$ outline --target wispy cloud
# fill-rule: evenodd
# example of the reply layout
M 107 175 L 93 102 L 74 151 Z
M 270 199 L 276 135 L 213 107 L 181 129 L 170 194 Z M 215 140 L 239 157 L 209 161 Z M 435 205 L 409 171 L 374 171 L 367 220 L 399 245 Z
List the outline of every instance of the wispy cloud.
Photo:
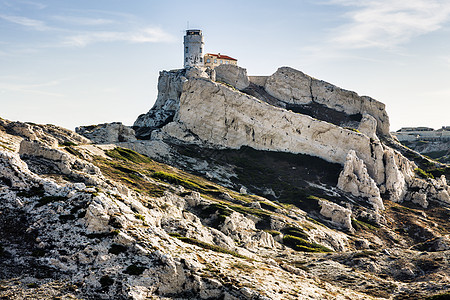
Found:
M 53 16 L 52 19 L 57 21 L 71 25 L 84 26 L 108 25 L 116 23 L 116 21 L 114 20 L 102 18 L 77 17 L 73 16 Z
M 38 20 L 25 17 L 21 16 L 17 16 L 0 14 L 0 19 L 13 23 L 38 31 L 47 31 L 52 29 L 51 27 L 47 26 L 45 22 Z
M 47 7 L 47 5 L 40 2 L 30 1 L 17 1 L 22 4 L 28 5 L 36 9 L 41 10 Z
M 411 0 L 407 1 L 401 0 L 332 0 L 327 3 L 350 7 L 351 9 L 344 17 L 348 18 L 349 22 L 337 28 L 333 32 L 334 36 L 331 41 L 341 47 L 348 48 L 365 48 L 369 47 L 388 48 L 392 48 L 405 43 L 418 36 L 438 30 L 444 26 L 444 24 L 450 20 L 450 2 L 446 0 Z
M 175 40 L 175 39 L 172 35 L 157 27 L 148 27 L 146 28 L 140 29 L 133 31 L 122 32 L 114 31 L 92 32 L 87 32 L 73 35 L 68 37 L 64 39 L 63 45 L 67 46 L 71 46 L 84 47 L 90 44 L 102 42 L 120 42 L 143 43 L 171 42 Z
M 63 97 L 63 94 L 47 91 L 44 89 L 51 87 L 61 84 L 62 80 L 53 80 L 53 81 L 31 84 L 4 83 L 0 83 L 0 91 L 3 93 L 8 91 L 13 92 L 17 92 L 48 96 L 57 97 Z

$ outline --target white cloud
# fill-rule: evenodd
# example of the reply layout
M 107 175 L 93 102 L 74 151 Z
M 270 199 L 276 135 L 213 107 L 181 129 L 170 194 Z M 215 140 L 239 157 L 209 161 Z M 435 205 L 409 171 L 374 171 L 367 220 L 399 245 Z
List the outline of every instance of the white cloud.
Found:
M 334 36 L 331 41 L 339 46 L 347 48 L 364 48 L 369 47 L 392 48 L 405 43 L 418 36 L 438 30 L 444 26 L 450 19 L 450 2 L 446 0 L 362 0 L 358 1 L 352 0 L 332 0 L 327 3 L 332 4 L 350 7 L 353 9 L 344 16 L 350 19 L 350 22 L 339 27 L 333 32 Z
M 113 31 L 93 32 L 88 32 L 77 34 L 67 37 L 63 43 L 63 45 L 68 46 L 73 46 L 84 47 L 88 45 L 93 43 L 106 42 L 120 42 L 143 43 L 171 42 L 175 40 L 173 36 L 163 30 L 159 28 L 153 27 L 147 27 L 136 31 L 122 32 Z
M 47 26 L 45 22 L 38 20 L 25 17 L 19 16 L 6 15 L 0 14 L 0 19 L 1 19 L 29 28 L 39 31 L 47 31 L 52 29 L 53 28 Z

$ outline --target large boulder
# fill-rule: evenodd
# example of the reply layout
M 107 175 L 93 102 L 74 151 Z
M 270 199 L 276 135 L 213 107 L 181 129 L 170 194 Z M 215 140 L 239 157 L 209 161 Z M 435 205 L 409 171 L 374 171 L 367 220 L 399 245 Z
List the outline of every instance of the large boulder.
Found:
M 243 90 L 249 86 L 249 81 L 246 69 L 240 67 L 235 65 L 223 64 L 218 66 L 214 68 L 216 75 L 216 81 L 223 82 L 230 85 L 239 90 Z
M 124 125 L 120 122 L 114 122 L 112 123 L 106 123 L 97 125 L 87 126 L 81 126 L 76 128 L 77 133 L 84 136 L 88 138 L 93 142 L 99 144 L 107 144 L 121 142 L 132 142 L 136 141 L 135 133 L 132 128 Z

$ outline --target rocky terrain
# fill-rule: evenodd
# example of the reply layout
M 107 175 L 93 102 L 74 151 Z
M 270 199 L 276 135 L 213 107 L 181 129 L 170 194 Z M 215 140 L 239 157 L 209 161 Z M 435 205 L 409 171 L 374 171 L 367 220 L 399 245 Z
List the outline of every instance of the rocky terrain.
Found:
M 0 298 L 8 299 L 448 299 L 450 290 L 450 225 L 449 166 L 429 159 L 403 146 L 389 136 L 389 119 L 382 103 L 315 79 L 299 71 L 285 67 L 266 77 L 248 77 L 245 69 L 234 66 L 221 66 L 213 70 L 192 68 L 160 72 L 158 97 L 153 108 L 136 120 L 133 129 L 118 123 L 77 127 L 77 133 L 55 126 L 16 122 L 0 119 Z

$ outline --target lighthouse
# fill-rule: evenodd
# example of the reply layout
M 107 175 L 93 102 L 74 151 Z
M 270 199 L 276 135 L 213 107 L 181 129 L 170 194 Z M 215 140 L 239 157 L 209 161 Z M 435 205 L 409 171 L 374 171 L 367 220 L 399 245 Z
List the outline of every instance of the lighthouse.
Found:
M 186 30 L 186 34 L 184 37 L 184 68 L 188 67 L 199 66 L 203 66 L 203 50 L 204 42 L 202 32 L 201 30 L 194 29 L 190 30 Z

